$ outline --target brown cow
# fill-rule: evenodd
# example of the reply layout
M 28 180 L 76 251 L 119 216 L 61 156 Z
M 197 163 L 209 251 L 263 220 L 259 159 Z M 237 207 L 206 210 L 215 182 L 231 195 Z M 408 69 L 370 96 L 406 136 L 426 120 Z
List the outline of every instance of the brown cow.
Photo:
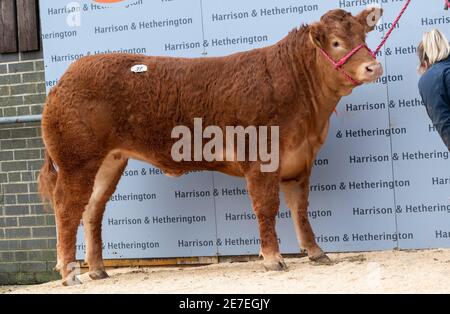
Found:
M 43 116 L 42 129 L 47 155 L 39 180 L 41 193 L 52 201 L 56 213 L 58 242 L 58 267 L 66 284 L 76 279 L 69 275 L 68 265 L 75 260 L 76 233 L 79 222 L 83 219 L 87 249 L 86 260 L 89 265 L 91 279 L 107 278 L 102 258 L 101 223 L 107 201 L 113 193 L 129 158 L 133 158 L 149 162 L 170 175 L 178 175 L 195 170 L 215 170 L 231 175 L 245 177 L 254 210 L 258 218 L 261 242 L 261 252 L 266 269 L 279 270 L 286 268 L 279 250 L 274 221 L 279 208 L 279 192 L 281 187 L 292 212 L 298 239 L 312 261 L 329 262 L 328 258 L 317 244 L 307 216 L 309 179 L 313 162 L 327 135 L 329 119 L 342 96 L 350 94 L 355 86 L 344 74 L 335 70 L 319 48 L 323 48 L 333 59 L 338 60 L 366 40 L 366 34 L 374 29 L 368 22 L 377 9 L 366 9 L 355 17 L 343 10 L 333 10 L 324 15 L 319 22 L 295 29 L 275 45 L 224 57 L 190 59 L 121 54 L 111 54 L 86 57 L 72 64 L 49 94 Z M 175 140 L 170 137 L 173 128 L 182 124 L 191 128 L 196 117 L 203 118 L 204 125 L 229 126 L 279 126 L 280 138 L 280 167 L 276 172 L 260 172 L 261 161 L 249 162 L 174 162 L 170 152 Z M 365 51 L 359 50 L 343 68 L 351 77 L 362 83 L 372 82 L 382 74 L 381 65 Z M 143 73 L 133 73 L 130 69 L 136 65 L 146 65 L 149 69 Z

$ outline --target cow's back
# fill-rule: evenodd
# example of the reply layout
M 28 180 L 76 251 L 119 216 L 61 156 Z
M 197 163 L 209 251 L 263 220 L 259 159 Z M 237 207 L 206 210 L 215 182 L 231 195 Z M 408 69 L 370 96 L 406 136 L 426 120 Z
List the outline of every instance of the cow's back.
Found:
M 119 147 L 131 151 L 140 151 L 144 156 L 158 152 L 158 159 L 164 159 L 164 163 L 171 163 L 170 148 L 174 142 L 171 138 L 172 129 L 180 124 L 193 128 L 194 118 L 203 118 L 203 126 L 216 125 L 223 127 L 230 125 L 267 125 L 273 114 L 274 105 L 271 92 L 273 88 L 265 70 L 265 49 L 253 51 L 220 58 L 204 58 L 194 59 L 155 57 L 126 54 L 110 54 L 85 57 L 73 63 L 62 77 L 55 88 L 50 92 L 44 112 L 43 126 L 46 143 L 58 146 L 55 151 L 68 150 L 60 143 L 73 143 L 72 147 L 82 147 L 85 151 L 111 150 Z M 130 70 L 134 65 L 147 65 L 147 72 L 135 73 Z
M 87 101 L 79 104 L 80 108 L 92 101 L 106 102 L 109 107 L 120 112 L 122 116 L 126 112 L 131 116 L 142 110 L 150 114 L 155 118 L 163 118 L 172 117 L 176 110 L 188 118 L 205 116 L 205 109 L 234 112 L 249 108 L 256 112 L 255 103 L 263 103 L 269 101 L 273 87 L 266 72 L 265 50 L 261 49 L 220 58 L 195 58 L 191 59 L 183 58 L 151 57 L 129 54 L 109 54 L 85 57 L 72 64 L 55 87 L 55 94 L 67 96 L 67 94 L 75 93 L 77 97 Z M 147 71 L 140 73 L 132 73 L 131 68 L 136 65 L 147 65 Z M 248 120 L 248 112 L 244 115 Z

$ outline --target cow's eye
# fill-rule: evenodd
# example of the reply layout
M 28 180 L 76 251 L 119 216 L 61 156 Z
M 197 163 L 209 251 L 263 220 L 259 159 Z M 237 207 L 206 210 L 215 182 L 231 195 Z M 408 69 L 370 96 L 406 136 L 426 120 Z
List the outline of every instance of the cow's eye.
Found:
M 340 47 L 340 43 L 338 41 L 334 41 L 333 43 L 333 47 L 337 48 Z

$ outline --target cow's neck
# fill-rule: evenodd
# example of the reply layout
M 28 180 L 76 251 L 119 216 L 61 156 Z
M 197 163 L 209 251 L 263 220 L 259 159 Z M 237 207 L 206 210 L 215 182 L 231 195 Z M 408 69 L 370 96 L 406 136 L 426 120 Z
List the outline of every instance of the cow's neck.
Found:
M 315 122 L 315 126 L 319 129 L 323 129 L 328 123 L 330 117 L 342 97 L 337 88 L 333 88 L 336 84 L 333 79 L 329 74 L 329 69 L 325 69 L 322 61 L 317 53 L 317 49 L 309 39 L 308 26 L 292 32 L 291 32 L 279 46 L 280 52 L 292 65 L 297 87 L 300 95 L 297 101 L 305 103 L 311 108 L 311 118 Z

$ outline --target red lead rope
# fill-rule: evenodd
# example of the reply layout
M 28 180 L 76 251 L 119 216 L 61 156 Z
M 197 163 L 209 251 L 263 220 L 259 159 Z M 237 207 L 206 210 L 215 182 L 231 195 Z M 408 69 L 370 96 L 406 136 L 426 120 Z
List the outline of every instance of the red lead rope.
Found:
M 446 8 L 446 9 L 450 9 L 450 0 L 445 0 Z
M 408 7 L 411 1 L 412 0 L 407 0 L 403 8 L 391 27 L 384 37 L 382 41 L 375 51 L 374 54 L 377 55 L 378 53 L 385 44 L 388 39 L 391 35 L 393 31 L 396 27 L 398 23 L 404 14 Z M 449 0 L 445 0 L 448 2 L 449 2 Z

